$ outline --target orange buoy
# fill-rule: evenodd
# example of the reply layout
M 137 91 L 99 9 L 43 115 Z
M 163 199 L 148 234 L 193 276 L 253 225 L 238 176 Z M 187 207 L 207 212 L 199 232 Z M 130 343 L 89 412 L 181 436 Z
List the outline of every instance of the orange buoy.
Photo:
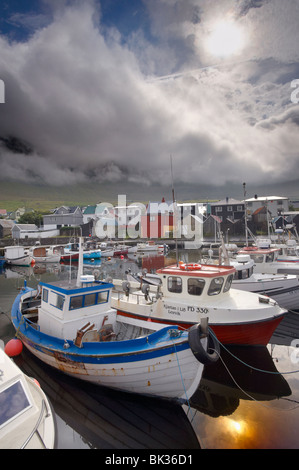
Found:
M 17 355 L 21 354 L 23 347 L 22 341 L 16 338 L 15 338 L 13 339 L 12 339 L 5 345 L 4 352 L 10 357 L 19 356 Z

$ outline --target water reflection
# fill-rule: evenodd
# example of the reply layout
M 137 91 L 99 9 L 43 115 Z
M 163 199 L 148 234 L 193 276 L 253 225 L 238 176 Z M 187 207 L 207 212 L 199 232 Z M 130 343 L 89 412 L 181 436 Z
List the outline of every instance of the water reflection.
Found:
M 81 447 L 104 449 L 199 449 L 200 445 L 192 427 L 181 405 L 161 400 L 122 393 L 77 380 L 49 367 L 42 363 L 25 349 L 20 357 L 15 359 L 20 368 L 28 375 L 36 378 L 49 398 L 54 409 L 59 418 L 58 423 L 58 448 Z

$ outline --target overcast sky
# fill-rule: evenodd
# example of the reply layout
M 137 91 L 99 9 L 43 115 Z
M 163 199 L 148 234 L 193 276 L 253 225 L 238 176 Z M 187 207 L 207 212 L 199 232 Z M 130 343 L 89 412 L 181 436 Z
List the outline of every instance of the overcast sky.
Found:
M 117 183 L 125 179 L 146 184 L 169 181 L 169 161 L 172 154 L 175 180 L 179 183 L 224 185 L 228 183 L 262 184 L 279 181 L 299 180 L 299 0 L 86 0 L 82 1 L 38 0 L 27 2 L 3 0 L 0 7 L 0 77 L 5 86 L 5 103 L 0 103 L 0 178 L 59 185 L 111 180 L 117 190 Z M 5 144 L 11 136 L 24 141 L 27 147 L 12 152 Z

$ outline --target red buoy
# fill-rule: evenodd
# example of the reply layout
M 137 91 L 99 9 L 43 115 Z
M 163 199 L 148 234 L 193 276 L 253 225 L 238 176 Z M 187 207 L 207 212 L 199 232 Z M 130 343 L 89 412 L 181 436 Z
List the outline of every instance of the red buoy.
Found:
M 22 341 L 16 338 L 15 338 L 13 339 L 12 339 L 6 344 L 4 348 L 4 352 L 10 357 L 19 356 L 17 355 L 21 354 L 23 347 Z

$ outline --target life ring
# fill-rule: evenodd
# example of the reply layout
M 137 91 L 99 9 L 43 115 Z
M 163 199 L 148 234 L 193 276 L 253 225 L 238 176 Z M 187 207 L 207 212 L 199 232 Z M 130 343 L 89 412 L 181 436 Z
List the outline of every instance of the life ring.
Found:
M 197 270 L 201 269 L 201 265 L 197 263 L 181 263 L 180 265 L 180 269 L 183 270 L 187 270 L 185 271 L 191 270 L 189 271 Z
M 197 324 L 192 326 L 189 330 L 188 335 L 188 339 L 190 347 L 193 353 L 197 360 L 203 364 L 207 364 L 216 362 L 219 358 L 220 354 L 220 348 L 219 343 L 216 337 L 209 332 L 207 338 L 208 342 L 207 344 L 207 348 L 205 349 L 201 341 L 204 337 L 200 324 Z

